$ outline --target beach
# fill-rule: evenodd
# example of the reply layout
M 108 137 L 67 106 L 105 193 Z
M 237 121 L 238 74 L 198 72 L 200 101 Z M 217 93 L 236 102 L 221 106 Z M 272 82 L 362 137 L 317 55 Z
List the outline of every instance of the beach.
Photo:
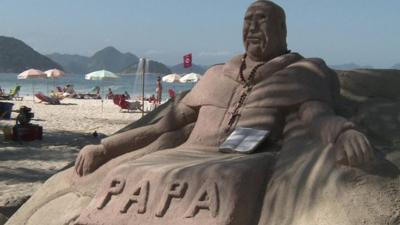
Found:
M 125 126 L 141 117 L 142 113 L 134 113 L 120 112 L 120 108 L 114 104 L 112 100 L 103 100 L 103 106 L 101 100 L 72 99 L 67 98 L 62 100 L 60 105 L 51 105 L 34 102 L 31 96 L 25 96 L 23 101 L 1 101 L 13 103 L 13 111 L 17 110 L 22 106 L 26 106 L 32 109 L 34 116 L 31 123 L 39 125 L 43 127 L 43 139 L 30 142 L 16 142 L 4 139 L 4 136 L 1 131 L 0 142 L 0 214 L 2 209 L 6 209 L 18 206 L 21 202 L 26 200 L 47 178 L 67 166 L 71 166 L 74 161 L 79 150 L 86 144 L 94 144 L 99 142 L 101 138 L 112 134 Z M 14 126 L 17 113 L 13 112 L 10 120 L 0 120 L 0 127 L 9 126 Z M 98 137 L 93 136 L 94 131 L 98 132 Z

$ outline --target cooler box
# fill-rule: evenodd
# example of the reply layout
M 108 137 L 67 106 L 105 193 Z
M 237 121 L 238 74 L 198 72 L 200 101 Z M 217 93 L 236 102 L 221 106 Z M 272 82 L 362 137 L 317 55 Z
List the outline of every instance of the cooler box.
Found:
M 25 141 L 42 140 L 42 137 L 43 131 L 42 127 L 38 125 L 29 124 L 27 125 L 15 125 L 13 128 L 13 140 L 17 141 L 17 140 L 21 141 Z
M 0 102 L 0 119 L 10 119 L 11 117 L 12 108 L 14 104 L 12 103 L 4 102 Z

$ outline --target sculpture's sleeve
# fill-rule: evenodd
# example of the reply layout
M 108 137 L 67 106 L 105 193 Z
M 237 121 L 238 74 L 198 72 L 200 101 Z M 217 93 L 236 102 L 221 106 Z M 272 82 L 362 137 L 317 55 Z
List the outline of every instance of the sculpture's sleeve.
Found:
M 178 103 L 176 106 L 172 107 L 170 111 L 163 117 L 157 123 L 142 127 L 130 130 L 102 139 L 101 143 L 105 150 L 107 155 L 111 157 L 116 157 L 123 154 L 139 149 L 151 143 L 164 133 L 176 130 L 181 128 L 197 120 L 198 110 L 183 103 Z
M 308 126 L 312 134 L 320 138 L 324 144 L 335 143 L 340 134 L 347 130 L 351 129 L 355 129 L 355 125 L 351 122 L 344 118 L 335 114 L 331 106 L 328 104 L 321 101 L 307 101 L 301 104 L 298 112 L 298 116 L 303 123 Z

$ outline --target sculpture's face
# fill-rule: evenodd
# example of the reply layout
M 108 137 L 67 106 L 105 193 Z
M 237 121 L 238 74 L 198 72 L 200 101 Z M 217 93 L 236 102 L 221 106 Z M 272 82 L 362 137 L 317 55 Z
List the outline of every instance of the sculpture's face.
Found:
M 253 3 L 248 9 L 245 15 L 243 29 L 243 38 L 244 44 L 247 54 L 252 60 L 259 61 L 267 61 L 286 52 L 286 30 L 284 15 L 279 14 L 276 6 L 268 2 L 258 1 L 260 2 Z

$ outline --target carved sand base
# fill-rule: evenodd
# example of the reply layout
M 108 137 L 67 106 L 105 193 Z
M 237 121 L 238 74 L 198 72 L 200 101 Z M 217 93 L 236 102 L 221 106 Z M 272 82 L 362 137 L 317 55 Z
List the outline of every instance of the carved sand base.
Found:
M 322 147 L 318 141 L 310 141 L 310 137 L 299 137 L 286 142 L 275 164 L 276 158 L 268 153 L 258 153 L 250 155 L 239 155 L 177 150 L 168 150 L 149 154 L 152 148 L 143 149 L 117 158 L 102 166 L 91 175 L 79 178 L 74 173 L 72 168 L 52 177 L 21 208 L 8 222 L 7 225 L 73 225 L 78 219 L 84 224 L 121 224 L 164 225 L 187 224 L 293 225 L 352 225 L 356 224 L 377 225 L 400 225 L 400 188 L 399 169 L 389 161 L 381 159 L 371 166 L 359 169 L 335 164 L 330 146 Z
M 117 168 L 110 173 L 101 185 L 95 197 L 83 212 L 78 220 L 78 224 L 91 225 L 99 224 L 116 225 L 130 225 L 149 224 L 154 225 L 169 224 L 180 225 L 187 224 L 232 225 L 255 224 L 260 210 L 260 201 L 264 193 L 269 171 L 274 158 L 271 153 L 263 153 L 251 155 L 241 155 L 182 150 L 175 149 L 158 152 L 146 156 L 136 161 L 125 164 Z

